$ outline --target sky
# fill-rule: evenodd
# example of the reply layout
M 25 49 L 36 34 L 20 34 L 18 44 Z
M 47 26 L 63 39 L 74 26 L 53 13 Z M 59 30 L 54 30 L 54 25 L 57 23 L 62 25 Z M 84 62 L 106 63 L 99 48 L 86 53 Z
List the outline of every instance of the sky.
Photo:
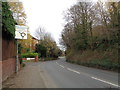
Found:
M 28 0 L 30 1 L 26 0 L 19 0 L 23 2 L 23 7 L 24 5 L 25 12 L 27 16 L 27 23 L 29 27 L 29 32 L 30 30 L 31 35 L 34 35 L 34 31 L 40 26 L 44 28 L 45 28 L 46 32 L 50 32 L 53 38 L 54 38 L 58 45 L 59 45 L 59 39 L 61 35 L 61 32 L 63 29 L 65 21 L 63 18 L 64 18 L 63 12 L 65 11 L 77 2 L 77 0 Z

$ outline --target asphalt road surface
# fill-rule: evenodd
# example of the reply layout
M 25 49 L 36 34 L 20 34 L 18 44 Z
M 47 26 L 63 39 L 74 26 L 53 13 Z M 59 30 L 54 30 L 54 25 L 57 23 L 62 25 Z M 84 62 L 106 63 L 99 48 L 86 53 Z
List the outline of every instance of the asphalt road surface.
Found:
M 118 84 L 118 73 L 117 73 L 110 71 L 103 70 L 92 68 L 90 68 L 78 65 L 72 64 L 69 63 L 64 60 L 66 59 L 61 57 L 60 59 L 52 61 L 40 62 L 36 64 L 38 64 L 38 68 L 40 68 L 41 75 L 45 84 L 47 87 L 48 88 L 120 88 L 120 86 Z

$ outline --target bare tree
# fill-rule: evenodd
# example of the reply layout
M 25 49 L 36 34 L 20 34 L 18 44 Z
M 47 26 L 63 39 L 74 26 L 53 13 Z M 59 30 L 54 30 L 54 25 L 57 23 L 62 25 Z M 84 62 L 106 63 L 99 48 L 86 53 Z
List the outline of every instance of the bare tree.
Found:
M 35 34 L 35 37 L 39 40 L 43 40 L 46 34 L 46 32 L 44 28 L 40 26 L 35 30 L 34 36 Z

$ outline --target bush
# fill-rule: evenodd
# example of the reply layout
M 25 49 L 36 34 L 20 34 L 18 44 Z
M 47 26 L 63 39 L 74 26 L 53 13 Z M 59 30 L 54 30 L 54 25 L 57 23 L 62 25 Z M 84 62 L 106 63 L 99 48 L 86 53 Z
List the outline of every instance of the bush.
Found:
M 42 57 L 46 57 L 47 48 L 44 46 L 40 44 L 36 44 L 36 48 L 35 52 L 40 53 L 40 54 L 39 58 L 41 56 Z
M 38 53 L 38 57 L 40 58 L 41 57 L 41 53 Z
M 30 52 L 30 48 L 26 48 L 26 52 L 29 53 Z
M 21 65 L 23 61 L 20 57 L 20 63 Z
M 38 56 L 38 53 L 23 53 L 25 54 L 21 54 L 21 58 L 36 58 L 34 57 Z M 39 55 L 40 56 L 40 53 Z

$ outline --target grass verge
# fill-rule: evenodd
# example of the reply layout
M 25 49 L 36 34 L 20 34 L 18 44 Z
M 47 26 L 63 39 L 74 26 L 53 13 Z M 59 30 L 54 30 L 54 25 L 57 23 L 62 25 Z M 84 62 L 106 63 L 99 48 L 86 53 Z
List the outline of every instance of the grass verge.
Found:
M 72 63 L 85 66 L 90 67 L 92 67 L 101 69 L 108 70 L 112 71 L 119 72 L 120 68 L 120 62 L 118 60 L 118 55 L 117 51 L 113 50 L 109 51 L 111 50 L 103 51 L 94 51 L 86 50 L 88 51 L 84 51 L 83 53 L 76 52 L 78 53 L 71 53 L 67 56 L 66 60 L 67 59 L 66 61 Z

